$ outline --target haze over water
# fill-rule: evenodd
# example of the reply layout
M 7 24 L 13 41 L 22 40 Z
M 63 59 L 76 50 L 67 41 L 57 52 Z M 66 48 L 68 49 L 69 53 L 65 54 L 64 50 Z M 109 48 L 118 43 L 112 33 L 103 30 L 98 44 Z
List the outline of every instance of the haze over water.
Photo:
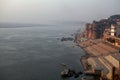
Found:
M 91 22 L 94 20 L 98 20 L 107 18 L 112 15 L 119 14 L 120 14 L 120 0 L 0 0 L 0 80 L 62 80 L 60 76 L 60 73 L 63 69 L 60 64 L 63 63 L 69 65 L 67 66 L 76 70 L 82 70 L 82 68 L 80 62 L 80 56 L 84 54 L 82 50 L 78 47 L 77 46 L 73 47 L 75 45 L 74 43 L 69 41 L 65 42 L 60 42 L 62 41 L 57 40 L 57 38 L 66 37 L 70 36 L 70 34 L 74 33 L 81 27 L 83 27 L 79 24 L 82 22 Z M 15 28 L 17 26 L 13 26 L 7 25 L 12 23 L 16 24 L 17 23 L 41 24 L 45 24 L 46 25 L 51 24 L 55 25 L 59 23 L 66 23 L 70 25 L 68 26 L 32 26 L 26 27 L 22 26 Z M 80 76 L 78 79 L 71 78 L 68 80 L 80 80 Z M 74 23 L 75 23 L 80 26 L 70 26 Z M 1 26 L 1 24 L 6 24 L 7 26 L 8 27 Z M 13 28 L 9 28 L 9 26 L 11 27 Z
M 73 46 L 76 45 L 72 42 L 70 41 L 64 42 L 62 42 L 59 40 L 56 39 L 67 36 L 71 36 L 69 35 L 73 33 L 79 28 L 78 26 L 73 28 L 74 27 L 64 26 L 65 27 L 62 26 L 58 28 L 55 27 L 57 26 L 52 26 L 49 28 L 50 26 L 44 27 L 40 26 L 36 27 L 32 26 L 34 27 L 13 28 L 0 28 L 0 80 L 62 80 L 60 74 L 63 69 L 63 67 L 59 64 L 64 63 L 68 65 L 68 68 L 70 68 L 74 69 L 78 71 L 82 70 L 80 62 L 80 56 L 84 54 L 83 53 L 82 51 L 79 47 L 75 46 L 73 49 Z M 77 79 L 71 78 L 68 80 L 79 80 L 79 78 Z

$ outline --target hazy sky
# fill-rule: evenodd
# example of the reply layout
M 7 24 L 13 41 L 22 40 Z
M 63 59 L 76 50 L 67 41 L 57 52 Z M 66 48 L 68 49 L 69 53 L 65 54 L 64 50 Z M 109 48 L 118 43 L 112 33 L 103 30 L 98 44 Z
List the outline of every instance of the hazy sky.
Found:
M 120 14 L 120 0 L 0 0 L 0 22 L 21 22 L 30 23 L 28 22 L 38 23 L 52 21 L 58 20 L 59 21 L 65 20 L 65 21 L 69 20 L 69 21 L 73 20 L 77 21 L 78 20 L 85 21 L 89 22 L 88 21 L 98 20 L 102 18 L 106 18 L 111 15 L 118 14 Z

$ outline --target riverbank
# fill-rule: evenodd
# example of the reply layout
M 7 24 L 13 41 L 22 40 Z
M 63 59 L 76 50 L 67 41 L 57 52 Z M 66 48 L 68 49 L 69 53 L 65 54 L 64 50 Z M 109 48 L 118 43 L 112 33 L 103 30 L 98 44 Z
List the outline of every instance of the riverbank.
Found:
M 84 50 L 85 54 L 85 55 L 80 58 L 80 61 L 83 67 L 84 71 L 84 73 L 89 74 L 94 74 L 92 73 L 96 74 L 96 71 L 100 70 L 99 71 L 103 74 L 100 74 L 102 78 L 106 78 L 111 79 L 112 75 L 112 69 L 115 65 L 117 71 L 119 69 L 118 65 L 119 67 L 118 63 L 120 59 L 120 56 L 118 48 L 112 45 L 108 42 L 105 41 L 101 39 L 96 39 L 94 40 L 87 40 L 83 42 L 77 41 L 76 40 L 77 46 L 78 46 L 82 48 Z M 116 62 L 118 64 L 113 64 Z

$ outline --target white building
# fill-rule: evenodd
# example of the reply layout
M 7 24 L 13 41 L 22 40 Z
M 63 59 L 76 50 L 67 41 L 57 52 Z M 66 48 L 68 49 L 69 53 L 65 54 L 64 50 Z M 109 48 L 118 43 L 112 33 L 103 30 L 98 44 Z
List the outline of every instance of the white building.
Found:
M 113 25 L 111 25 L 110 31 L 110 35 L 113 36 L 115 36 L 115 26 Z

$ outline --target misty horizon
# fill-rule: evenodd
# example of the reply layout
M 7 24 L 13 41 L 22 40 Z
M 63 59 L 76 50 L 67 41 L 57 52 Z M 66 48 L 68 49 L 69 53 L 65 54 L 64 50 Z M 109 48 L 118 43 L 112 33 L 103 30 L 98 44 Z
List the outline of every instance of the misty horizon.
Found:
M 94 20 L 99 21 L 100 19 L 104 19 L 110 17 L 108 16 L 120 14 L 120 7 L 119 5 L 120 1 L 118 0 L 88 0 L 90 1 L 86 0 L 50 0 L 52 1 L 46 0 L 41 0 L 37 1 L 33 0 L 1 0 L 0 3 L 0 12 L 1 10 L 0 17 L 0 21 L 1 23 L 5 22 L 18 23 L 53 23 L 59 21 L 57 22 L 64 21 L 75 21 L 92 22 Z

